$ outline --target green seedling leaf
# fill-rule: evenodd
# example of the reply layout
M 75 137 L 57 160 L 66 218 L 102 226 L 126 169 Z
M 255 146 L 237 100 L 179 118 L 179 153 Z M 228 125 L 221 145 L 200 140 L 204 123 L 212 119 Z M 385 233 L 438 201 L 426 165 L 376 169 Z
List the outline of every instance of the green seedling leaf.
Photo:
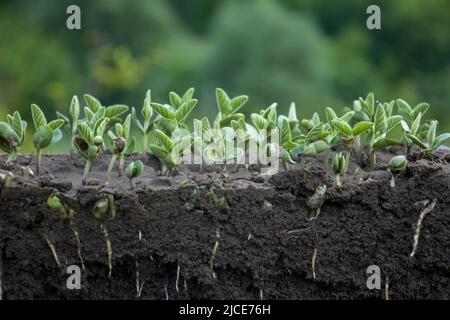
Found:
M 80 113 L 80 107 L 78 98 L 75 94 L 72 98 L 71 103 L 69 108 L 69 112 L 72 118 L 73 122 L 73 123 L 77 123 Z M 66 117 L 66 119 L 62 118 L 68 123 L 69 123 L 69 121 Z
M 430 123 L 430 125 L 427 136 L 428 145 L 431 146 L 434 144 L 435 139 L 436 135 L 437 125 L 438 124 L 436 120 L 432 120 Z
M 89 127 L 86 123 L 79 123 L 77 129 L 78 127 L 78 132 L 84 139 L 88 144 L 93 144 L 93 140 L 94 138 L 93 133 Z
M 153 103 L 152 101 L 151 106 L 151 107 L 163 117 L 163 118 L 171 120 L 176 120 L 176 117 L 174 112 L 169 106 L 160 104 L 158 103 Z
M 381 104 L 378 104 L 375 112 L 374 127 L 374 132 L 380 134 L 378 135 L 384 134 L 387 130 L 387 117 L 384 108 Z
M 404 155 L 397 155 L 399 156 L 395 156 L 390 160 L 388 165 L 390 170 L 393 172 L 400 171 L 404 170 L 407 166 L 408 165 L 408 161 Z
M 267 129 L 267 128 L 269 124 L 267 120 L 262 116 L 258 114 L 254 113 L 252 113 L 251 116 L 252 121 L 255 127 L 260 130 Z
M 339 131 L 339 133 L 345 137 L 351 137 L 352 135 L 352 129 L 349 124 L 346 123 L 346 122 L 339 119 L 334 119 L 336 120 L 332 120 L 332 123 L 335 128 Z
M 231 106 L 231 114 L 235 113 L 236 112 L 242 108 L 247 102 L 248 100 L 248 96 L 244 95 L 242 95 L 234 98 L 230 100 Z
M 172 91 L 172 92 L 169 93 L 169 99 L 172 106 L 173 107 L 176 109 L 178 109 L 183 103 L 182 98 L 176 93 Z
M 190 114 L 197 104 L 198 100 L 194 99 L 185 102 L 180 106 L 179 107 L 176 112 L 175 115 L 176 120 L 180 123 Z
M 48 123 L 48 126 L 53 130 L 55 130 L 61 127 L 65 124 L 65 121 L 61 119 L 58 119 L 54 120 Z
M 119 104 L 117 105 L 113 105 L 106 108 L 104 113 L 102 116 L 109 118 L 119 117 L 121 115 L 127 112 L 129 108 L 128 106 Z
M 170 152 L 173 148 L 174 146 L 174 142 L 163 132 L 161 130 L 155 129 L 155 133 L 164 149 Z
M 372 122 L 366 121 L 361 121 L 357 123 L 356 123 L 352 130 L 352 134 L 354 137 L 358 136 L 372 128 L 373 124 Z
M 33 104 L 31 105 L 32 117 L 35 127 L 36 130 L 41 127 L 47 125 L 47 121 L 44 114 L 40 108 L 35 104 Z
M 231 101 L 229 97 L 226 92 L 222 89 L 217 87 L 216 92 L 216 99 L 219 110 L 223 115 L 228 115 L 232 110 Z
M 436 149 L 443 144 L 446 140 L 450 139 L 450 133 L 443 133 L 435 138 L 433 144 L 432 143 L 431 147 L 434 151 Z
M 63 135 L 61 130 L 59 129 L 55 129 L 57 130 L 53 130 L 53 135 L 50 145 L 53 145 L 57 143 L 62 139 Z
M 140 160 L 136 160 L 138 161 L 132 162 L 127 166 L 127 167 L 125 171 L 127 178 L 131 180 L 132 179 L 138 177 L 142 174 L 144 167 L 143 162 Z
M 401 141 L 389 138 L 383 138 L 378 140 L 372 145 L 372 149 L 375 151 L 391 146 L 398 145 L 402 144 L 401 143 Z
M 91 95 L 87 94 L 85 94 L 84 97 L 85 102 L 88 107 L 92 113 L 96 113 L 102 106 L 102 105 L 99 100 Z
M 415 106 L 412 112 L 412 118 L 415 119 L 420 112 L 423 116 L 427 112 L 430 106 L 428 103 L 419 103 L 419 104 Z

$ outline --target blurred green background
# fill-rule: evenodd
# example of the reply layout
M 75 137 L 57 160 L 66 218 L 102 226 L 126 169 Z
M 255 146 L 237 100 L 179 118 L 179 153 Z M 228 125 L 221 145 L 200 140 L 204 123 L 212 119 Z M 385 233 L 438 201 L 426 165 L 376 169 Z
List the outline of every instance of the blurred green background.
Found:
M 207 115 L 211 118 L 216 112 L 214 87 L 223 87 L 230 95 L 247 94 L 251 97 L 243 112 L 250 113 L 278 101 L 280 111 L 285 113 L 291 101 L 296 102 L 300 117 L 310 117 L 314 111 L 323 112 L 325 106 L 345 107 L 351 105 L 353 99 L 373 91 L 379 100 L 389 100 L 401 97 L 413 104 L 423 101 L 430 101 L 432 108 L 428 116 L 440 120 L 440 130 L 450 130 L 450 0 L 397 0 L 393 1 L 351 0 L 190 0 L 103 0 L 99 1 L 49 0 L 1 0 L 0 8 L 0 119 L 4 121 L 7 112 L 18 110 L 29 120 L 31 102 L 40 105 L 52 120 L 56 110 L 67 113 L 71 95 L 87 93 L 95 95 L 106 105 L 118 103 L 141 107 L 146 89 L 152 89 L 153 101 L 168 102 L 168 90 L 182 92 L 193 85 L 200 102 L 193 116 Z M 66 28 L 66 7 L 71 4 L 80 5 L 83 29 L 71 31 Z M 366 29 L 366 9 L 371 3 L 381 6 L 382 30 Z M 55 149 L 61 151 L 68 148 L 61 143 Z M 31 151 L 29 143 L 24 150 Z

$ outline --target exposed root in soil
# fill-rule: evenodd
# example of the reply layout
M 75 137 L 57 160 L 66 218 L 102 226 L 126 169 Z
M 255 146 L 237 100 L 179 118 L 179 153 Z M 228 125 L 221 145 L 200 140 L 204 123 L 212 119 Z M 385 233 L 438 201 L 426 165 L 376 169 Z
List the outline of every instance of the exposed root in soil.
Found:
M 108 266 L 109 270 L 108 274 L 108 278 L 111 278 L 112 272 L 112 247 L 111 242 L 109 238 L 108 232 L 106 228 L 102 223 L 101 225 L 102 231 L 103 231 L 106 243 L 108 259 Z
M 80 238 L 79 233 L 76 228 L 72 221 L 71 220 L 70 225 L 72 230 L 75 236 L 77 245 L 77 253 L 80 260 L 80 263 L 83 271 L 85 271 L 85 267 L 84 262 L 81 251 L 81 242 Z
M 214 270 L 214 260 L 218 250 L 219 245 L 219 241 L 220 237 L 219 228 L 217 228 L 216 231 L 216 240 L 215 242 L 212 250 L 212 254 L 209 260 L 210 267 L 213 273 L 214 280 L 216 277 Z
M 47 235 L 43 235 L 44 238 L 52 253 L 54 259 L 59 269 L 60 267 L 61 269 L 61 264 L 58 256 L 54 245 L 52 244 Z
M 260 300 L 264 300 L 263 291 L 260 287 L 259 296 Z
M 136 297 L 138 298 L 140 297 L 143 284 L 142 285 L 141 287 L 140 283 L 140 279 L 139 281 L 140 276 L 139 271 L 139 263 L 137 257 L 135 260 L 136 274 L 135 272 L 136 278 Z
M 316 278 L 316 267 L 317 251 L 318 251 L 316 247 L 313 252 L 312 259 L 311 258 L 311 263 L 313 279 L 314 281 Z
M 178 294 L 179 292 L 179 282 L 180 270 L 180 266 L 178 263 L 177 269 L 176 284 L 176 290 Z
M 169 300 L 168 289 L 168 284 L 166 284 L 164 289 L 165 293 L 166 300 Z
M 416 230 L 414 235 L 413 248 L 411 253 L 410 254 L 411 259 L 415 254 L 417 250 L 421 228 L 422 222 L 426 214 L 427 214 L 432 211 L 435 207 L 437 200 L 435 199 L 431 202 L 427 200 L 426 202 L 426 206 L 421 212 L 418 220 L 416 226 Z
M 386 277 L 385 285 L 384 296 L 385 300 L 390 300 L 389 295 L 389 279 L 390 278 Z
M 185 278 L 183 284 L 184 292 L 187 292 L 188 288 L 187 284 L 187 280 Z

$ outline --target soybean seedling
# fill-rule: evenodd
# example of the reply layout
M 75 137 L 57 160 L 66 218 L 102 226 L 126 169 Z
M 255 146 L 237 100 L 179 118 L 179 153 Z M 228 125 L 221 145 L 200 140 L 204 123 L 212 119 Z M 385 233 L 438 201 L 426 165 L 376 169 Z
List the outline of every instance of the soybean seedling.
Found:
M 388 168 L 389 172 L 391 172 L 392 176 L 390 183 L 390 185 L 393 189 L 395 186 L 395 178 L 394 173 L 398 173 L 406 169 L 407 165 L 408 165 L 408 161 L 404 155 L 397 155 L 399 156 L 395 156 L 389 161 Z
M 409 154 L 414 143 L 406 134 L 410 134 L 417 137 L 421 137 L 424 132 L 428 129 L 426 124 L 421 124 L 422 118 L 428 110 L 430 106 L 428 103 L 420 103 L 413 108 L 406 101 L 402 99 L 397 99 L 396 102 L 398 108 L 398 112 L 403 118 L 401 122 L 402 127 L 404 131 L 403 139 L 405 143 L 406 147 L 406 154 Z
M 335 181 L 337 186 L 340 187 L 342 186 L 341 179 L 341 177 L 346 175 L 347 173 L 350 161 L 350 154 L 348 151 L 345 156 L 340 152 L 335 156 L 333 163 L 333 171 L 335 174 Z
M 87 179 L 92 163 L 102 152 L 104 143 L 103 139 L 103 135 L 110 120 L 110 119 L 103 116 L 98 118 L 96 122 L 82 122 L 78 124 L 77 130 L 77 134 L 74 138 L 73 143 L 76 148 L 77 152 L 86 160 L 86 163 L 82 179 L 82 185 L 86 184 Z
M 57 143 L 62 137 L 62 133 L 59 128 L 65 124 L 65 121 L 61 119 L 57 119 L 52 121 L 48 123 L 42 110 L 36 105 L 32 103 L 31 108 L 33 121 L 36 131 L 33 138 L 33 142 L 36 149 L 36 175 L 40 175 L 41 165 L 41 150 Z
M 68 131 L 70 132 L 71 136 L 71 141 L 73 141 L 73 139 L 77 132 L 77 127 L 79 119 L 80 113 L 80 107 L 78 98 L 75 94 L 71 101 L 70 107 L 69 108 L 69 112 L 71 119 L 71 121 L 68 117 L 61 113 L 57 111 L 56 113 L 58 118 L 59 118 L 65 121 L 66 126 L 68 126 Z M 70 157 L 72 157 L 73 149 L 71 145 L 70 152 Z
M 388 117 L 386 113 L 385 108 L 382 104 L 378 104 L 374 113 L 373 127 L 370 132 L 369 142 L 370 150 L 370 155 L 371 165 L 373 168 L 376 164 L 376 152 L 379 150 L 387 147 L 401 144 L 401 141 L 394 139 L 388 137 L 387 135 L 399 125 L 401 121 L 402 117 L 396 115 Z
M 188 150 L 192 146 L 192 141 L 191 136 L 180 136 L 173 139 L 169 138 L 164 132 L 158 129 L 155 129 L 154 132 L 158 140 L 159 144 L 150 144 L 149 147 L 150 151 L 159 159 L 162 165 L 161 175 L 169 175 L 181 162 L 181 156 L 184 150 Z
M 136 111 L 134 107 L 132 109 L 132 119 L 142 136 L 142 157 L 144 157 L 146 153 L 148 146 L 147 147 L 148 141 L 148 137 L 150 132 L 152 128 L 152 123 L 151 119 L 153 114 L 153 110 L 151 106 L 151 92 L 152 91 L 148 90 L 145 97 L 143 106 L 141 112 L 144 121 L 141 123 L 138 118 Z
M 123 124 L 117 123 L 115 125 L 115 134 L 112 130 L 108 131 L 108 135 L 111 139 L 113 148 L 112 151 L 112 156 L 108 167 L 107 174 L 106 182 L 109 183 L 111 175 L 112 169 L 117 158 L 120 157 L 119 164 L 119 175 L 122 175 L 125 158 L 125 154 L 126 155 L 130 154 L 134 149 L 135 145 L 135 137 L 129 138 L 130 133 L 131 121 L 131 115 L 128 115 Z
M 416 145 L 423 151 L 426 157 L 430 156 L 431 152 L 435 150 L 441 146 L 444 142 L 450 138 L 450 133 L 443 133 L 437 136 L 436 135 L 438 121 L 432 120 L 430 123 L 426 137 L 426 143 L 422 142 L 420 138 L 410 133 L 406 133 L 407 137 Z
M 131 187 L 134 191 L 135 187 L 135 178 L 139 177 L 142 174 L 144 166 L 141 160 L 136 160 L 138 161 L 132 162 L 130 163 L 127 167 L 125 171 L 126 175 L 130 182 Z
M 154 126 L 165 133 L 165 134 L 170 135 L 178 128 L 184 128 L 184 121 L 189 114 L 190 114 L 197 104 L 198 100 L 192 98 L 194 91 L 192 87 L 181 97 L 176 94 L 177 93 L 171 92 L 169 95 L 172 105 L 165 104 L 161 104 L 152 102 L 151 107 L 160 115 L 155 119 Z
M 214 128 L 220 128 L 231 125 L 231 121 L 237 121 L 245 118 L 245 115 L 241 113 L 237 113 L 246 103 L 248 100 L 248 96 L 244 95 L 237 96 L 231 99 L 228 94 L 221 88 L 216 88 L 216 101 L 219 111 L 215 119 L 214 124 Z
M 7 118 L 7 122 L 0 122 L 0 149 L 8 154 L 8 158 L 6 162 L 9 163 L 16 160 L 16 155 L 19 149 L 22 145 L 24 141 L 25 137 L 25 132 L 27 127 L 27 123 L 21 119 L 20 115 L 16 110 L 11 117 L 8 113 Z

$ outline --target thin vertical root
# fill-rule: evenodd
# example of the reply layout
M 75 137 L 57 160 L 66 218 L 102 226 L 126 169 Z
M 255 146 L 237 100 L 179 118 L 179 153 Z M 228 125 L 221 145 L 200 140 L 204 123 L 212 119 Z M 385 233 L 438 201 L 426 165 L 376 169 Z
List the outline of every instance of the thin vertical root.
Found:
M 315 281 L 316 277 L 316 265 L 317 253 L 317 249 L 315 248 L 313 252 L 311 263 L 312 269 L 313 280 L 314 279 Z
M 264 300 L 263 291 L 260 287 L 259 296 L 260 300 Z
M 183 283 L 184 291 L 185 292 L 187 292 L 188 288 L 187 284 L 187 280 L 185 278 Z
M 71 224 L 71 228 L 75 236 L 77 247 L 77 253 L 80 260 L 80 263 L 83 271 L 85 271 L 85 267 L 84 262 L 81 251 L 81 242 L 79 234 L 77 230 L 72 221 L 71 220 L 70 226 Z
M 213 276 L 214 274 L 214 260 L 218 250 L 219 245 L 219 241 L 220 237 L 219 228 L 216 231 L 216 240 L 213 247 L 212 254 L 209 260 L 209 262 L 211 270 L 213 270 Z
M 435 207 L 437 200 L 435 199 L 430 203 L 428 200 L 426 206 L 421 212 L 419 218 L 416 225 L 416 229 L 413 240 L 413 248 L 411 253 L 410 254 L 411 259 L 415 254 L 417 250 L 421 228 L 422 222 L 426 214 L 427 214 L 432 211 Z
M 180 270 L 180 266 L 178 263 L 177 269 L 176 284 L 176 290 L 178 294 L 179 292 L 179 282 Z
M 140 297 L 141 287 L 139 279 L 140 278 L 139 269 L 139 263 L 137 258 L 135 259 L 136 277 L 136 297 L 138 298 Z
M 54 259 L 59 269 L 61 267 L 61 263 L 60 262 L 54 246 L 49 239 L 47 235 L 44 235 L 44 237 L 52 253 Z
M 389 295 L 389 279 L 390 278 L 386 277 L 385 286 L 384 294 L 385 300 L 390 300 Z
M 112 272 L 112 247 L 111 242 L 109 238 L 108 232 L 106 228 L 102 223 L 101 226 L 101 227 L 103 231 L 106 243 L 108 259 L 108 266 L 109 270 L 108 274 L 108 278 L 111 278 Z
M 166 284 L 164 290 L 165 288 L 165 292 L 166 300 L 169 300 L 168 290 L 167 286 L 168 288 L 168 284 Z

